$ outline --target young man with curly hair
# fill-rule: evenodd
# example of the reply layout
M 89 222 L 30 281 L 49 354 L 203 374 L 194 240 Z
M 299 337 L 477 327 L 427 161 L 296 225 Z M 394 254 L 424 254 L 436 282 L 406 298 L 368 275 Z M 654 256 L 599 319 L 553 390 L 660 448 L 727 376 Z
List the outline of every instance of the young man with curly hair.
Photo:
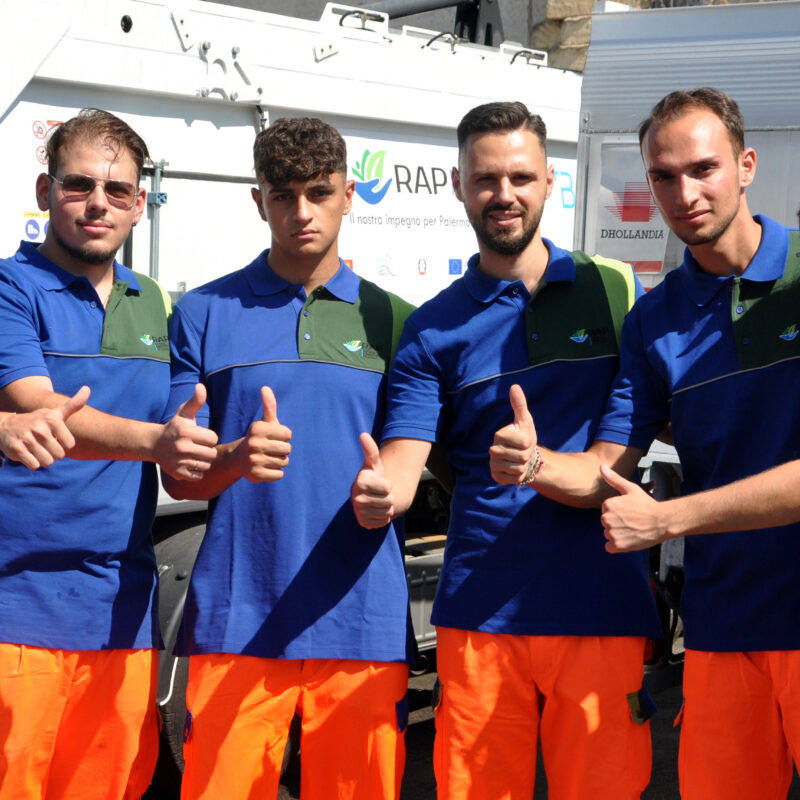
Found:
M 350 480 L 362 462 L 357 433 L 365 429 L 379 436 L 383 421 L 386 376 L 409 305 L 355 275 L 338 257 L 338 231 L 351 205 L 355 184 L 346 177 L 346 144 L 335 129 L 317 119 L 280 119 L 256 137 L 254 156 L 258 186 L 251 192 L 260 217 L 269 224 L 272 245 L 243 269 L 190 292 L 177 303 L 171 326 L 173 375 L 171 408 L 181 403 L 197 380 L 207 384 L 209 400 L 197 417 L 219 433 L 221 443 L 213 468 L 191 489 L 169 479 L 165 485 L 174 496 L 211 499 L 207 530 L 192 577 L 177 651 L 190 657 L 183 799 L 275 797 L 290 724 L 296 712 L 302 717 L 302 790 L 304 800 L 389 800 L 398 797 L 405 757 L 404 740 L 408 662 L 411 648 L 402 528 L 390 526 L 375 535 L 360 529 L 348 501 Z

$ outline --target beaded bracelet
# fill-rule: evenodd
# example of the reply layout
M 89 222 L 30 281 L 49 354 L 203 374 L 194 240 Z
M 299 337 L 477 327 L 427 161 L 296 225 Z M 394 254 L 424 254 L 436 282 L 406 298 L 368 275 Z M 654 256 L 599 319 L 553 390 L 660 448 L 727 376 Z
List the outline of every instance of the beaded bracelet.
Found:
M 520 488 L 525 485 L 530 486 L 534 484 L 536 477 L 544 464 L 542 460 L 538 446 L 534 446 L 534 457 L 517 487 Z

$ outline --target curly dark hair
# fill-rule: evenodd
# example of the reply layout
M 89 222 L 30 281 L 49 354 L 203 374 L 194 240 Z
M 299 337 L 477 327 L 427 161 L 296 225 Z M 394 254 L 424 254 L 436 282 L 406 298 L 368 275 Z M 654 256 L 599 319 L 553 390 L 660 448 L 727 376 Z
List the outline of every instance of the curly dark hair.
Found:
M 726 128 L 735 153 L 738 157 L 745 145 L 745 122 L 737 104 L 729 95 L 710 87 L 701 87 L 686 91 L 674 91 L 662 98 L 653 108 L 649 116 L 639 126 L 639 139 L 640 147 L 651 125 L 674 121 L 688 113 L 699 110 L 709 111 L 717 116 Z
M 273 185 L 284 185 L 293 181 L 305 181 L 334 173 L 347 174 L 347 160 L 346 145 L 342 137 L 335 128 L 317 118 L 280 118 L 257 135 L 254 145 L 254 166 L 258 181 L 264 180 Z
M 113 151 L 118 159 L 123 151 L 127 151 L 133 159 L 136 166 L 138 183 L 145 160 L 150 158 L 148 149 L 143 139 L 125 122 L 109 112 L 95 108 L 84 108 L 74 117 L 56 126 L 48 137 L 46 148 L 50 174 L 55 174 L 58 168 L 59 151 L 73 141 L 98 141 Z
M 546 151 L 546 141 L 547 135 L 545 123 L 539 115 L 531 113 L 522 102 L 493 102 L 477 106 L 469 111 L 462 119 L 457 128 L 458 151 L 462 151 L 467 140 L 472 134 L 491 133 L 508 133 L 522 129 L 528 130 L 536 135 L 543 150 Z

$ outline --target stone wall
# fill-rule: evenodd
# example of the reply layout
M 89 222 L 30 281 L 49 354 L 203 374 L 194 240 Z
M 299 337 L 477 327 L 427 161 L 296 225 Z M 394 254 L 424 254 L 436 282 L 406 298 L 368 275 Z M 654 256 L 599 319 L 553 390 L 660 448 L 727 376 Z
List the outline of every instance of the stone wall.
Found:
M 594 8 L 594 0 L 530 0 L 530 47 L 548 52 L 548 62 L 550 66 L 569 70 L 582 71 L 585 64 L 591 32 L 591 15 Z M 637 8 L 659 8 L 677 6 L 724 4 L 731 2 L 754 2 L 751 0 L 620 0 L 619 4 Z

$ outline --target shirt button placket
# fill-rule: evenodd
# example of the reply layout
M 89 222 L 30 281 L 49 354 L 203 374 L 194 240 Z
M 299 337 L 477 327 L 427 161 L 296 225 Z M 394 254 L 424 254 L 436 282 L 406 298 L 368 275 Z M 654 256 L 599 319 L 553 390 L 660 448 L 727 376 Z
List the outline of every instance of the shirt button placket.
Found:
M 310 342 L 312 338 L 312 334 L 310 330 L 311 324 L 310 315 L 311 317 L 311 306 L 313 303 L 317 292 L 313 292 L 311 296 L 306 300 L 306 304 L 302 311 L 302 315 L 300 321 L 300 334 L 302 338 L 302 344 Z M 308 352 L 308 346 L 301 346 L 301 352 Z

